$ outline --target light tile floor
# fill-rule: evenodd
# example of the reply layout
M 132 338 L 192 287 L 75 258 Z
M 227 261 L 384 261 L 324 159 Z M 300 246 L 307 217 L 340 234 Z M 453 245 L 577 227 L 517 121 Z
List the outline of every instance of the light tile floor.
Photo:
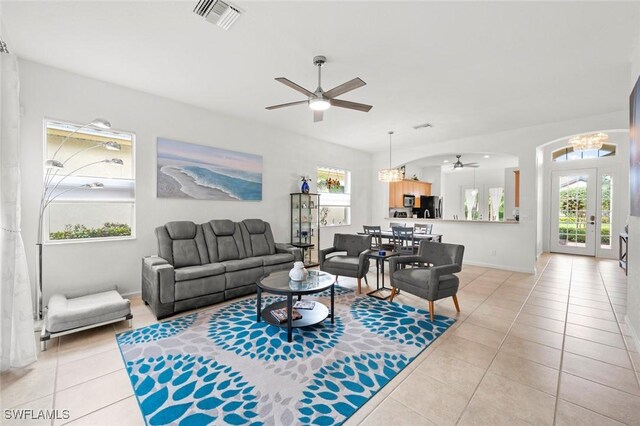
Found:
M 459 319 L 454 325 L 350 419 L 346 424 L 381 425 L 481 424 L 499 425 L 538 424 L 577 425 L 640 424 L 640 388 L 638 378 L 640 356 L 632 343 L 624 318 L 626 306 L 626 277 L 614 261 L 566 255 L 544 255 L 539 259 L 537 275 L 518 273 L 466 265 L 460 274 L 461 284 L 459 295 L 462 312 L 457 314 L 450 299 L 436 302 L 436 312 Z M 144 425 L 115 342 L 114 333 L 126 329 L 126 322 L 55 339 L 36 364 L 23 370 L 0 375 L 2 408 L 69 409 L 72 417 L 65 421 L 44 421 L 40 424 L 103 425 Z M 157 322 L 140 298 L 133 298 L 134 328 Z M 425 308 L 427 302 L 404 293 L 397 297 L 398 302 Z M 355 287 L 355 280 L 340 278 L 340 284 Z M 373 269 L 368 281 L 375 282 Z

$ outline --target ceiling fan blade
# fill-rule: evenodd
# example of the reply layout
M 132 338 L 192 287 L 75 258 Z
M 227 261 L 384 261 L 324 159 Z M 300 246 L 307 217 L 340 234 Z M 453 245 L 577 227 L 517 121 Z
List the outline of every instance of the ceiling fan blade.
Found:
M 314 122 L 318 122 L 323 121 L 323 111 L 317 110 L 313 112 L 313 114 Z
M 329 98 L 333 98 L 366 85 L 364 81 L 359 78 L 355 78 L 334 88 L 326 92 L 325 91 L 325 96 Z
M 266 107 L 267 110 L 272 110 L 287 107 L 301 104 L 305 104 L 309 102 L 305 100 L 303 101 L 299 101 L 282 104 L 270 106 Z
M 465 164 L 464 167 L 475 168 L 481 167 L 477 164 Z
M 476 166 L 480 165 L 476 162 L 472 162 L 468 163 L 464 163 L 462 164 L 466 167 L 474 166 Z
M 350 109 L 359 111 L 363 112 L 367 112 L 373 107 L 370 105 L 335 99 L 331 99 L 330 102 L 332 106 Z
M 281 78 L 275 78 L 275 80 L 280 82 L 285 85 L 292 88 L 297 91 L 309 97 L 315 97 L 314 93 L 300 86 L 284 77 L 279 77 Z

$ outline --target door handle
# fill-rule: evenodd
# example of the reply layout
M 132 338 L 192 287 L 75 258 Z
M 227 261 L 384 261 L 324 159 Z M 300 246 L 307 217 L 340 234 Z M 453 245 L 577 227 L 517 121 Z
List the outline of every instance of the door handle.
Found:
M 596 224 L 595 223 L 595 215 L 591 215 L 590 218 L 590 222 L 588 222 L 592 225 Z

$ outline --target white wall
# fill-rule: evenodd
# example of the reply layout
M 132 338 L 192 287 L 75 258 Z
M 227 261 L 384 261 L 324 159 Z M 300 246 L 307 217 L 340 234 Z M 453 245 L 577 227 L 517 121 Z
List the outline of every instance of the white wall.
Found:
M 130 241 L 72 243 L 44 247 L 44 274 L 45 300 L 54 292 L 88 291 L 115 284 L 125 293 L 140 291 L 140 265 L 142 256 L 156 253 L 155 227 L 172 220 L 191 220 L 198 223 L 217 218 L 237 220 L 256 217 L 270 221 L 277 242 L 289 241 L 289 193 L 299 191 L 299 175 L 315 176 L 315 168 L 320 165 L 346 169 L 352 171 L 352 225 L 321 230 L 322 247 L 331 245 L 334 232 L 354 232 L 370 221 L 371 178 L 371 155 L 342 146 L 239 120 L 181 103 L 73 74 L 28 61 L 21 61 L 21 103 L 25 111 L 22 122 L 22 173 L 24 182 L 22 204 L 24 238 L 32 273 L 34 268 L 37 214 L 42 179 L 43 149 L 43 121 L 44 117 L 83 123 L 101 116 L 110 120 L 115 130 L 124 130 L 136 133 L 137 213 L 137 239 Z M 177 199 L 156 199 L 156 137 L 164 137 L 180 141 L 214 146 L 263 155 L 263 200 L 259 202 L 230 202 Z
M 629 214 L 629 183 L 628 179 L 629 171 L 629 135 L 626 129 L 613 130 L 605 129 L 600 129 L 609 135 L 609 141 L 617 146 L 615 156 L 574 161 L 555 162 L 551 161 L 553 151 L 568 145 L 568 137 L 551 143 L 541 148 L 544 164 L 542 169 L 543 179 L 542 203 L 543 225 L 542 233 L 543 250 L 549 253 L 551 238 L 557 238 L 556 233 L 551 231 L 551 218 L 553 213 L 551 209 L 552 185 L 552 175 L 553 171 L 584 169 L 590 168 L 611 174 L 613 179 L 612 204 L 612 248 L 607 250 L 601 249 L 597 246 L 597 257 L 618 259 L 618 235 L 623 229 Z
M 507 131 L 489 135 L 482 135 L 404 149 L 393 153 L 398 165 L 419 158 L 455 152 L 462 154 L 469 152 L 495 152 L 511 154 L 517 157 L 521 175 L 520 224 L 475 224 L 464 232 L 461 224 L 446 225 L 446 230 L 452 232 L 445 236 L 446 241 L 466 244 L 465 261 L 481 264 L 495 264 L 508 269 L 534 271 L 537 250 L 537 222 L 538 218 L 537 195 L 537 170 L 536 147 L 557 139 L 578 133 L 606 129 L 625 128 L 628 124 L 628 111 L 617 112 Z M 372 223 L 384 223 L 388 201 L 388 189 L 386 184 L 376 181 L 373 186 L 372 211 Z M 375 181 L 377 170 L 388 166 L 388 157 L 383 152 L 374 156 L 374 169 L 370 177 Z M 497 256 L 490 255 L 495 249 Z
M 637 350 L 640 350 L 640 217 L 629 216 L 629 236 L 628 259 L 628 280 L 627 303 L 627 322 L 635 334 Z M 631 82 L 629 92 L 630 93 L 640 75 L 640 32 L 632 58 L 632 65 Z
M 431 195 L 438 196 L 442 196 L 442 167 L 438 166 L 431 167 L 425 167 L 421 168 L 420 180 L 431 183 Z

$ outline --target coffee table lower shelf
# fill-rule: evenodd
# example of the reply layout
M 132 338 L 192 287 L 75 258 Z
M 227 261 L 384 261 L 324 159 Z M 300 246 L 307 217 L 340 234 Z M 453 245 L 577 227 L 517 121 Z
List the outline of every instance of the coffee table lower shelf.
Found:
M 310 326 L 320 323 L 329 317 L 329 309 L 323 304 L 315 300 L 315 305 L 313 309 L 309 310 L 298 309 L 298 313 L 302 314 L 302 318 L 297 320 L 292 321 L 292 327 L 296 328 Z M 280 323 L 271 315 L 271 311 L 274 310 L 284 308 L 286 309 L 287 305 L 287 301 L 280 301 L 282 302 L 273 303 L 262 310 L 261 315 L 262 319 L 268 323 L 280 327 L 287 328 L 287 322 Z

